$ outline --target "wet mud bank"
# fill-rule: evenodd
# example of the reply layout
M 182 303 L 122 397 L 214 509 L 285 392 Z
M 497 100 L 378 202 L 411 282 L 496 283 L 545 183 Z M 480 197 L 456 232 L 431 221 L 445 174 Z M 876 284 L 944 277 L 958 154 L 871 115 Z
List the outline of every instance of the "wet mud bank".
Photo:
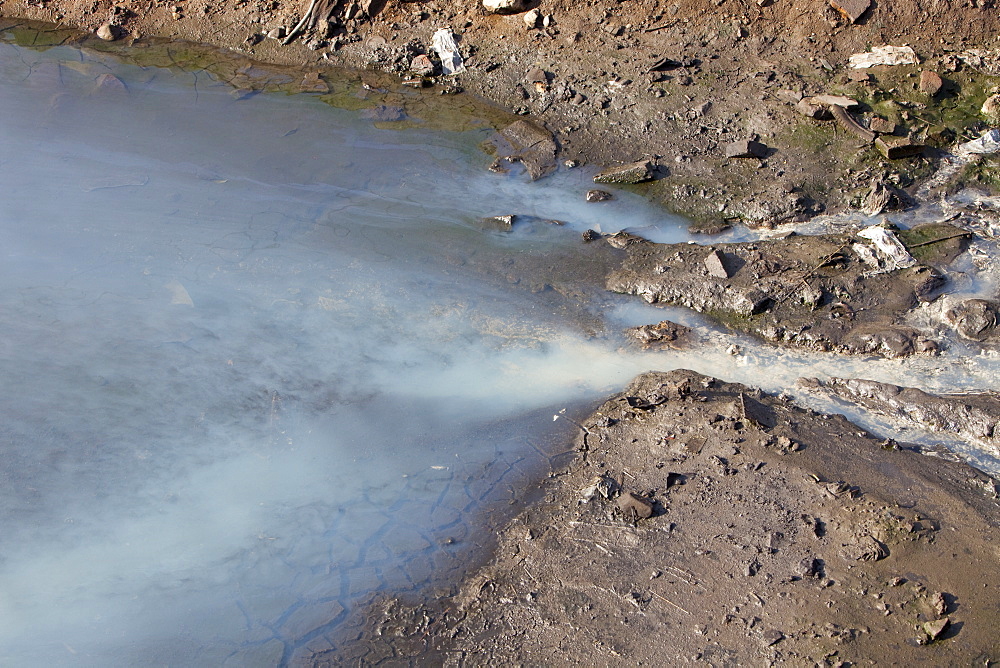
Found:
M 543 486 L 544 499 L 520 514 L 501 534 L 493 560 L 466 579 L 455 595 L 419 604 L 391 600 L 374 609 L 362 637 L 340 649 L 314 655 L 308 665 L 457 665 L 534 664 L 595 665 L 686 663 L 741 665 L 786 662 L 811 665 L 987 663 L 998 656 L 995 572 L 1000 565 L 997 481 L 966 466 L 922 455 L 912 449 L 876 438 L 842 418 L 801 409 L 785 399 L 687 371 L 644 374 L 581 423 L 577 460 Z

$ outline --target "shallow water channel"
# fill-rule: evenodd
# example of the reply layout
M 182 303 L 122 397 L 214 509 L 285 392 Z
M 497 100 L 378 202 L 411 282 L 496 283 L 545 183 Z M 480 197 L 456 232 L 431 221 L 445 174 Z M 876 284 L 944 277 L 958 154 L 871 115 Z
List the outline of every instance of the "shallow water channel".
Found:
M 569 169 L 539 183 L 486 171 L 490 158 L 477 147 L 492 130 L 471 116 L 448 132 L 419 117 L 388 125 L 366 116 L 365 89 L 343 87 L 339 108 L 315 96 L 244 92 L 199 69 L 138 66 L 80 46 L 24 49 L 7 33 L 0 47 L 0 373 L 5 385 L 0 400 L 0 519 L 0 663 L 7 665 L 276 665 L 337 641 L 338 629 L 364 599 L 454 582 L 484 536 L 485 516 L 518 500 L 523 490 L 564 458 L 575 426 L 552 417 L 565 408 L 575 419 L 642 370 L 684 367 L 774 390 L 788 389 L 799 375 L 858 375 L 935 389 L 990 386 L 996 369 L 992 360 L 873 362 L 863 366 L 834 357 L 780 352 L 719 332 L 682 311 L 671 315 L 698 328 L 707 344 L 690 352 L 647 353 L 625 346 L 620 327 L 663 319 L 665 313 L 596 291 L 592 300 L 532 290 L 504 268 L 529 266 L 556 252 L 586 254 L 580 231 L 631 228 L 658 240 L 686 240 L 685 224 L 628 193 L 601 205 L 584 204 L 587 172 Z M 536 217 L 508 233 L 484 229 L 478 219 L 507 212 Z M 965 453 L 987 469 L 995 464 L 979 452 Z M 735 340 L 745 351 L 737 358 L 724 352 Z

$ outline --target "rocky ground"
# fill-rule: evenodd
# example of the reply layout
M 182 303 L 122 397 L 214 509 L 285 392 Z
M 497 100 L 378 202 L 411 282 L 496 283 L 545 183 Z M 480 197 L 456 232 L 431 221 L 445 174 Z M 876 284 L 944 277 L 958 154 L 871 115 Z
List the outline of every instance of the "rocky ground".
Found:
M 560 664 L 664 663 L 838 665 L 858 663 L 987 664 L 1000 659 L 996 582 L 1000 517 L 997 482 L 969 468 L 873 437 L 841 417 L 819 415 L 745 387 L 681 371 L 642 376 L 582 424 L 576 462 L 552 475 L 541 498 L 500 531 L 496 553 L 447 595 L 432 601 L 381 601 L 352 625 L 354 637 L 296 659 L 305 665 Z M 501 130 L 495 149 L 539 177 L 564 161 L 605 166 L 640 161 L 633 173 L 651 179 L 633 188 L 694 219 L 699 230 L 712 233 L 734 223 L 768 227 L 827 211 L 857 208 L 870 214 L 910 204 L 913 196 L 948 192 L 967 182 L 995 189 L 1000 177 L 995 157 L 952 163 L 943 152 L 988 128 L 981 107 L 998 82 L 997 17 L 991 0 L 889 4 L 722 0 L 551 2 L 516 7 L 510 15 L 492 13 L 476 3 L 238 0 L 137 3 L 133 0 L 0 0 L 0 15 L 55 22 L 89 31 L 92 44 L 144 44 L 150 36 L 210 43 L 295 70 L 274 69 L 238 58 L 214 66 L 238 91 L 273 86 L 343 97 L 395 123 L 404 85 L 422 88 L 423 117 L 451 121 L 432 94 L 465 90 L 499 105 L 484 115 Z M 611 265 L 607 288 L 698 309 L 733 328 L 785 345 L 895 357 L 936 352 L 942 333 L 914 327 L 911 316 L 955 282 L 951 264 L 966 255 L 977 229 L 964 219 L 895 234 L 914 262 L 894 266 L 854 232 L 709 246 L 659 245 L 623 234 L 590 244 L 593 264 L 558 262 L 536 281 L 529 268 L 512 267 L 526 286 L 570 298 Z M 995 397 L 932 397 L 902 388 L 835 379 L 810 386 L 906 420 L 996 444 Z M 997 345 L 997 300 L 962 299 L 936 309 L 943 328 L 985 351 Z M 886 44 L 913 47 L 919 63 L 851 70 L 849 56 Z M 443 78 L 431 35 L 445 26 L 455 34 L 467 71 Z M 695 345 L 683 327 L 665 323 L 635 331 L 645 344 Z M 364 96 L 340 91 L 323 73 L 335 66 L 363 67 Z M 142 52 L 150 65 L 190 57 L 176 50 Z M 995 224 L 997 207 L 985 200 L 977 223 Z
M 493 561 L 467 578 L 456 596 L 413 606 L 393 599 L 371 614 L 358 642 L 312 656 L 310 665 L 678 665 L 688 663 L 711 665 L 991 665 L 1000 655 L 995 574 L 999 565 L 997 482 L 965 466 L 922 455 L 865 433 L 843 418 L 803 410 L 778 397 L 685 371 L 643 374 L 582 424 L 577 462 L 548 481 L 543 500 L 522 513 L 503 531 Z
M 124 40 L 155 36 L 211 43 L 240 51 L 262 61 L 314 68 L 318 75 L 333 64 L 381 70 L 418 84 L 414 71 L 429 66 L 439 75 L 442 68 L 432 47 L 432 34 L 441 27 L 453 30 L 467 71 L 446 80 L 430 77 L 441 91 L 459 87 L 540 121 L 553 135 L 562 159 L 601 165 L 652 158 L 657 166 L 656 179 L 642 190 L 711 230 L 736 221 L 762 226 L 860 204 L 874 177 L 905 188 L 934 168 L 941 148 L 977 134 L 985 127 L 980 109 L 1000 75 L 993 40 L 998 23 L 992 0 L 936 1 L 931 3 L 801 2 L 786 0 L 652 0 L 516 3 L 510 15 L 492 13 L 475 1 L 449 2 L 244 0 L 153 2 L 97 0 L 1 0 L 0 15 L 60 23 Z M 884 45 L 912 45 L 920 64 L 849 69 L 849 56 Z M 916 154 L 889 160 L 878 151 L 874 137 L 916 145 Z M 994 184 L 998 174 L 992 161 L 968 170 L 962 178 Z M 736 150 L 751 139 L 760 145 L 749 153 Z M 841 95 L 835 104 L 820 95 Z

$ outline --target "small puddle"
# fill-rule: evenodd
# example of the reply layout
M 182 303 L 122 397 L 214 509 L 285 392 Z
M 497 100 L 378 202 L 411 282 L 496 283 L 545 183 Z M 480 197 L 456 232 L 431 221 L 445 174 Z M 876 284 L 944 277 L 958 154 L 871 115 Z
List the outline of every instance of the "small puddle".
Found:
M 6 537 L 0 554 L 0 662 L 10 665 L 275 665 L 337 643 L 344 622 L 367 597 L 450 585 L 488 537 L 490 514 L 511 507 L 550 469 L 566 462 L 576 427 L 556 414 L 577 418 L 640 371 L 684 367 L 773 390 L 791 388 L 797 376 L 854 375 L 935 389 L 994 386 L 997 360 L 952 353 L 938 360 L 862 361 L 776 350 L 720 332 L 687 313 L 651 309 L 592 287 L 571 296 L 531 282 L 550 260 L 587 262 L 590 252 L 579 236 L 588 227 L 611 233 L 627 227 L 661 242 L 688 240 L 685 223 L 625 192 L 600 206 L 583 202 L 589 174 L 567 169 L 540 183 L 490 173 L 480 145 L 504 116 L 471 101 L 393 89 L 390 82 L 326 78 L 327 92 L 293 96 L 302 75 L 185 45 L 137 45 L 118 56 L 102 43 L 75 44 L 72 34 L 21 26 L 5 31 L 0 46 L 0 163 L 5 196 L 0 201 L 0 371 L 7 384 L 2 397 L 0 513 Z M 707 343 L 690 351 L 643 353 L 625 345 L 618 328 L 668 316 L 695 326 Z M 511 233 L 484 230 L 480 218 L 510 213 L 526 217 Z M 381 105 L 404 109 L 398 121 L 366 112 Z M 970 458 L 998 472 L 995 460 Z M 735 341 L 743 354 L 725 353 Z

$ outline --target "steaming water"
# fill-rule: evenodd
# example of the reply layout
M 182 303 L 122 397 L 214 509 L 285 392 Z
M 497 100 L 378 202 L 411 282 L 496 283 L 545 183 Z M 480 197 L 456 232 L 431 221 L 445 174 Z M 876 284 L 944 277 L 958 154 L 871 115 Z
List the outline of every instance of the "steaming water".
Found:
M 672 315 L 697 327 L 707 344 L 691 352 L 643 354 L 622 347 L 618 337 L 593 338 L 579 322 L 555 314 L 544 298 L 508 286 L 503 262 L 576 246 L 588 226 L 610 232 L 629 225 L 658 240 L 684 240 L 683 224 L 625 194 L 604 206 L 582 204 L 587 175 L 570 172 L 538 184 L 485 172 L 488 159 L 475 148 L 487 132 L 382 131 L 358 115 L 301 96 L 259 95 L 243 101 L 203 74 L 119 65 L 91 52 L 61 47 L 39 52 L 0 43 L 0 332 L 3 543 L 0 547 L 0 663 L 7 665 L 275 665 L 335 643 L 342 623 L 365 596 L 428 587 L 460 572 L 486 512 L 510 501 L 526 480 L 540 475 L 565 448 L 571 424 L 551 421 L 557 409 L 599 399 L 645 369 L 689 368 L 777 391 L 803 375 L 859 375 L 937 389 L 990 386 L 997 367 L 991 359 L 853 364 L 837 357 L 779 352 L 736 338 L 746 353 L 735 358 L 722 352 L 734 339 L 679 311 Z M 611 297 L 589 307 L 615 328 L 661 319 L 663 312 Z M 508 235 L 483 231 L 477 218 L 510 212 L 568 221 L 563 227 L 537 223 Z M 95 84 L 112 69 L 128 90 Z M 966 446 L 966 455 L 988 468 L 997 462 Z

